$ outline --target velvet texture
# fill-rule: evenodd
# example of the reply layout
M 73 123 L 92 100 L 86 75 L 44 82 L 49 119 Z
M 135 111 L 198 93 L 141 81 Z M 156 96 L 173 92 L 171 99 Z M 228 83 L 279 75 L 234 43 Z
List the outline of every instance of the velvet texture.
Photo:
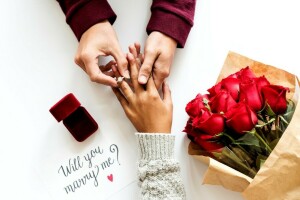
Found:
M 59 123 L 62 119 L 65 126 L 76 140 L 80 142 L 84 141 L 86 139 L 91 135 L 98 129 L 98 125 L 97 123 L 84 107 L 81 106 L 80 103 L 72 93 L 70 93 L 63 98 L 50 109 L 50 113 L 51 113 Z
M 98 129 L 98 126 L 96 122 L 84 107 L 80 107 L 77 109 L 70 115 L 65 119 L 64 118 L 63 123 L 65 126 L 77 141 L 81 142 L 88 138 L 91 135 Z
M 193 25 L 195 10 L 196 0 L 182 0 L 178 1 L 172 0 L 153 0 L 151 8 L 151 16 L 148 24 L 146 30 L 148 34 L 154 31 L 159 31 L 173 38 L 177 43 L 179 48 L 183 48 L 185 44 L 190 31 Z M 109 4 L 107 0 L 57 0 L 59 3 L 61 8 L 66 16 L 66 21 L 70 26 L 78 40 L 79 41 L 83 33 L 92 26 L 104 20 L 108 20 L 112 25 L 115 21 L 117 16 Z

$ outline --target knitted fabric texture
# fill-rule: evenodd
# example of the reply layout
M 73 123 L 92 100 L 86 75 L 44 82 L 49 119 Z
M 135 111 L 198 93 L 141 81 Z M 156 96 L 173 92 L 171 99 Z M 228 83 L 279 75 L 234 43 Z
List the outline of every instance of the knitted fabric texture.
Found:
M 174 158 L 174 146 L 175 136 L 168 134 L 158 134 L 136 133 L 137 140 L 140 153 L 138 161 L 138 169 L 139 185 L 141 189 L 141 200 L 168 200 L 170 199 L 175 200 L 181 200 L 186 199 L 185 191 L 180 175 L 180 167 L 178 162 Z

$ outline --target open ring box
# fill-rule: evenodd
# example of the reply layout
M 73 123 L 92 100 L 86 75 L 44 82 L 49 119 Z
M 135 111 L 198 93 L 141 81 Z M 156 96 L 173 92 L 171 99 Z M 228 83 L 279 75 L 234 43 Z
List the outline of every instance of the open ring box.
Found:
M 63 121 L 63 123 L 72 135 L 78 142 L 82 142 L 95 132 L 98 128 L 98 124 L 97 123 L 84 107 L 81 106 L 81 104 L 72 93 L 69 93 L 59 101 L 53 106 L 49 110 L 50 112 L 58 122 Z

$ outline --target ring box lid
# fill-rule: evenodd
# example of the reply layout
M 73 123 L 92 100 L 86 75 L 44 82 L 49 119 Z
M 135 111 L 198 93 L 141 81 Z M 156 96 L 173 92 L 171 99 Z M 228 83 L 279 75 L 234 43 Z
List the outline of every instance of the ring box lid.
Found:
M 81 106 L 81 104 L 72 93 L 69 93 L 53 106 L 49 109 L 50 112 L 58 122 L 65 119 L 77 109 Z

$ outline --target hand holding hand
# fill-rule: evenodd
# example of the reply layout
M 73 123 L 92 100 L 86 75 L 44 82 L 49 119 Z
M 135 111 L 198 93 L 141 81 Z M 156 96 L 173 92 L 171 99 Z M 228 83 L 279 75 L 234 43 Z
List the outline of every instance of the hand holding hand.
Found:
M 81 67 L 90 77 L 91 81 L 115 87 L 117 87 L 117 83 L 115 79 L 107 72 L 112 63 L 106 65 L 103 70 L 100 70 L 98 63 L 99 56 L 113 56 L 117 65 L 118 70 L 122 76 L 129 77 L 129 73 L 127 69 L 128 64 L 125 56 L 122 51 L 120 46 L 115 32 L 113 28 L 109 22 L 106 20 L 97 24 L 96 24 L 91 27 L 82 35 L 75 58 L 75 63 Z
M 128 52 L 127 57 L 130 67 L 130 71 L 133 90 L 126 81 L 121 81 L 119 84 L 120 89 L 116 88 L 112 88 L 114 92 L 122 106 L 127 116 L 132 123 L 134 125 L 138 132 L 159 133 L 170 133 L 171 129 L 172 121 L 172 106 L 171 93 L 167 84 L 163 83 L 162 91 L 163 93 L 163 98 L 162 100 L 157 90 L 152 75 L 145 86 L 138 84 L 138 76 L 140 61 L 132 54 Z M 113 67 L 114 72 L 118 75 L 117 70 Z
M 144 61 L 141 67 L 138 80 L 140 84 L 146 84 L 152 72 L 153 73 L 153 77 L 156 87 L 160 88 L 165 79 L 169 76 L 171 64 L 172 64 L 175 52 L 177 45 L 176 41 L 170 37 L 160 32 L 154 31 L 149 35 L 145 45 L 144 54 Z

